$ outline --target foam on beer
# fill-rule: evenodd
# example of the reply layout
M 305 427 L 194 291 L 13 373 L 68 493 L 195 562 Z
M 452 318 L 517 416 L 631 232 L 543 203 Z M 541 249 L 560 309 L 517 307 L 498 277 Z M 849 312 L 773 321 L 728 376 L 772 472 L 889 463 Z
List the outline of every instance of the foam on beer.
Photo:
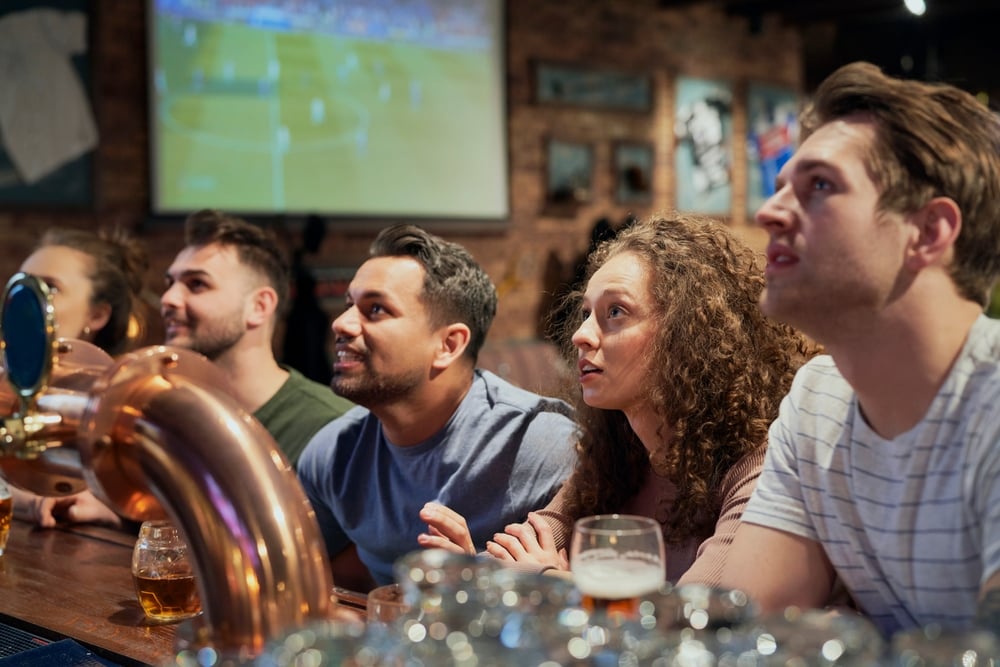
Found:
M 634 559 L 591 559 L 572 564 L 572 568 L 574 583 L 581 592 L 595 598 L 614 600 L 625 599 L 649 593 L 658 589 L 665 582 L 665 574 L 662 565 Z

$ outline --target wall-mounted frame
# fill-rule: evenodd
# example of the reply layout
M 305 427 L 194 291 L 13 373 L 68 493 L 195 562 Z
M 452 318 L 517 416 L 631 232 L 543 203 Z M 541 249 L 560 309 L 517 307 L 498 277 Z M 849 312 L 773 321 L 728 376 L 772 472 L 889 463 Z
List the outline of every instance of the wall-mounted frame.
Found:
M 94 200 L 93 154 L 98 138 L 91 102 L 91 53 L 94 13 L 92 0 L 7 0 L 0 5 L 0 27 L 5 51 L 23 55 L 17 68 L 18 76 L 4 81 L 3 98 L 17 100 L 0 111 L 0 136 L 6 136 L 5 143 L 0 143 L 0 208 L 45 208 L 90 209 Z
M 559 63 L 533 62 L 535 99 L 537 103 L 619 111 L 648 112 L 652 107 L 652 77 L 647 73 L 636 73 Z
M 753 215 L 773 192 L 778 171 L 791 156 L 798 139 L 798 116 L 800 105 L 799 97 L 793 89 L 756 83 L 749 83 L 747 98 L 748 118 L 747 157 L 747 213 Z
M 573 209 L 577 206 L 589 202 L 592 196 L 593 151 L 589 144 L 558 139 L 549 139 L 546 143 L 546 159 L 545 204 L 548 209 Z
M 678 147 L 675 152 L 676 194 L 678 210 L 708 214 L 730 214 L 732 207 L 731 165 L 732 161 L 732 84 L 725 81 L 681 77 L 677 79 L 675 125 L 674 131 Z
M 652 200 L 652 181 L 654 169 L 654 149 L 651 143 L 629 141 L 614 143 L 612 162 L 615 192 L 615 199 L 618 203 L 631 204 L 649 204 Z

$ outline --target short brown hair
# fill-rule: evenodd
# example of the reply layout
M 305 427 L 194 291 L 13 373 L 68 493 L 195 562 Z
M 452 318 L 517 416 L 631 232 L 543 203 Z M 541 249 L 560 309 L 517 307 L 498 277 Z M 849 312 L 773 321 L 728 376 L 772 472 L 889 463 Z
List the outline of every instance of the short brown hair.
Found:
M 970 94 L 950 85 L 891 78 L 870 63 L 853 63 L 836 70 L 819 86 L 810 105 L 804 111 L 801 120 L 803 139 L 824 124 L 857 113 L 871 117 L 876 127 L 876 138 L 867 162 L 868 173 L 881 191 L 879 209 L 905 214 L 914 212 L 935 197 L 950 197 L 961 209 L 962 228 L 955 245 L 951 275 L 962 296 L 986 306 L 1000 271 L 1000 118 Z
M 185 243 L 189 246 L 200 247 L 214 243 L 235 248 L 240 262 L 265 276 L 278 295 L 278 313 L 283 312 L 288 300 L 290 285 L 290 272 L 288 264 L 278 247 L 277 241 L 273 234 L 240 218 L 210 209 L 203 209 L 190 215 L 185 222 Z

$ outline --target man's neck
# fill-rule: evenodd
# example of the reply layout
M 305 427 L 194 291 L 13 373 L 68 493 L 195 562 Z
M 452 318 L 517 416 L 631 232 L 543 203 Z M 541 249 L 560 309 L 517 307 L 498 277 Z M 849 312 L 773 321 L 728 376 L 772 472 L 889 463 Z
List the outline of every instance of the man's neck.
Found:
M 925 415 L 966 342 L 970 329 L 982 311 L 978 305 L 968 300 L 945 297 L 942 301 L 929 300 L 915 307 L 887 308 L 862 330 L 834 337 L 825 347 L 834 359 L 840 372 L 856 391 L 865 419 L 875 432 L 884 438 L 891 439 L 913 428 Z
M 472 384 L 473 374 L 467 371 L 463 374 L 447 378 L 438 378 L 425 385 L 412 394 L 399 401 L 370 408 L 372 413 L 380 420 L 385 437 L 393 444 L 399 446 L 409 446 L 419 444 L 439 432 L 448 422 L 466 396 Z
M 270 347 L 256 346 L 233 347 L 213 362 L 224 372 L 232 386 L 236 399 L 250 413 L 255 412 L 269 400 L 278 391 L 289 376 L 289 372 L 279 366 Z

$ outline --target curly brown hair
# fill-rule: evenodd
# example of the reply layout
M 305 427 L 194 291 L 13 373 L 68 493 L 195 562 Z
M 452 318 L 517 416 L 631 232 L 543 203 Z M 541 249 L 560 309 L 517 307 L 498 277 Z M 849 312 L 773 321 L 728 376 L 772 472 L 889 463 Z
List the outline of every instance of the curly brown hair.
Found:
M 582 432 L 568 509 L 573 517 L 617 511 L 636 493 L 646 475 L 652 471 L 672 481 L 678 489 L 664 528 L 669 543 L 710 535 L 721 508 L 720 486 L 727 472 L 744 456 L 766 445 L 767 432 L 798 366 L 814 352 L 806 339 L 787 326 L 765 318 L 757 304 L 765 282 L 754 253 L 717 222 L 694 216 L 660 216 L 632 225 L 598 247 L 589 258 L 584 281 L 568 298 L 572 304 L 567 312 L 580 312 L 583 286 L 610 258 L 623 253 L 633 253 L 647 265 L 657 327 L 648 355 L 652 360 L 645 382 L 648 398 L 662 421 L 660 432 L 672 434 L 649 454 L 621 411 L 594 408 L 584 404 L 580 391 L 576 392 L 577 413 Z M 577 358 L 571 340 L 577 322 L 570 321 L 560 330 L 559 340 L 567 358 Z

